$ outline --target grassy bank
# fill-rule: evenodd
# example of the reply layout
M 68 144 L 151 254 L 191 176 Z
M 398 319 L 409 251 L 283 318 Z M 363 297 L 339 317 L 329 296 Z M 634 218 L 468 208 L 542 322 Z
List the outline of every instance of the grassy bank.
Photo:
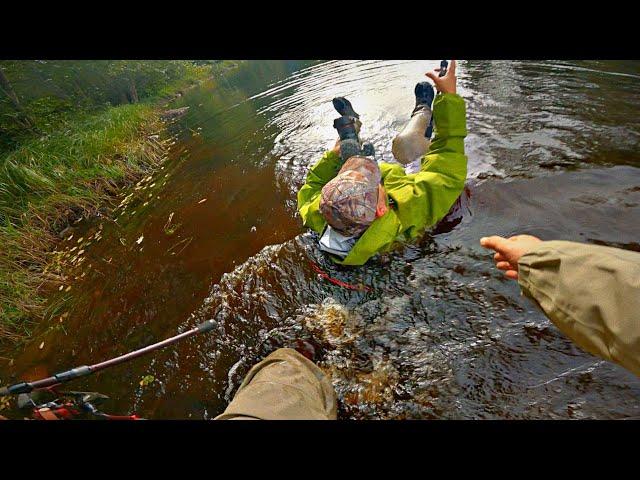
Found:
M 0 156 L 0 343 L 11 343 L 28 337 L 32 328 L 45 313 L 46 302 L 43 294 L 49 286 L 58 284 L 62 279 L 47 269 L 51 251 L 59 239 L 59 233 L 71 223 L 82 217 L 93 215 L 98 211 L 108 214 L 113 199 L 120 188 L 135 182 L 163 158 L 165 149 L 157 134 L 162 131 L 161 108 L 174 94 L 212 75 L 215 71 L 210 67 L 191 69 L 180 78 L 158 85 L 154 94 L 134 103 L 64 112 L 57 120 L 56 127 L 43 134 L 41 127 L 36 134 L 23 136 L 13 150 Z
M 45 273 L 49 251 L 58 239 L 57 233 L 80 216 L 90 215 L 109 206 L 109 200 L 121 186 L 134 181 L 161 158 L 163 149 L 157 140 L 148 138 L 153 131 L 159 130 L 158 111 L 149 105 L 138 104 L 115 107 L 71 126 L 69 131 L 63 131 L 50 137 L 47 142 L 32 141 L 6 156 L 0 171 L 0 288 L 0 337 L 15 341 L 29 334 L 30 327 L 44 312 L 44 300 L 40 295 L 41 288 L 60 279 L 50 273 Z

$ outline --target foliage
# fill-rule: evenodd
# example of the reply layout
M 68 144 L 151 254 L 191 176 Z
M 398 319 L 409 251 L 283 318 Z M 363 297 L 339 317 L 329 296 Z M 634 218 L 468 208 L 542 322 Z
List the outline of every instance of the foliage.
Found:
M 155 377 L 152 375 L 146 375 L 140 380 L 139 385 L 142 387 L 144 387 L 154 382 L 155 381 Z
M 214 61 L 127 61 L 0 61 L 0 342 L 15 342 L 29 335 L 34 322 L 45 315 L 47 306 L 41 292 L 61 281 L 55 269 L 47 270 L 58 234 L 70 221 L 108 208 L 120 186 L 133 183 L 157 163 L 164 154 L 163 143 L 151 135 L 161 129 L 159 109 L 155 105 L 161 98 L 169 98 L 177 92 L 211 75 L 221 64 Z
M 0 173 L 0 257 L 0 337 L 16 339 L 29 333 L 30 323 L 24 319 L 36 317 L 43 312 L 43 299 L 36 294 L 40 286 L 60 281 L 53 272 L 44 273 L 44 268 L 50 259 L 47 252 L 56 241 L 56 233 L 64 228 L 70 220 L 88 215 L 109 204 L 119 185 L 132 183 L 159 160 L 164 150 L 160 144 L 146 137 L 160 128 L 158 111 L 149 105 L 138 104 L 114 107 L 51 135 L 45 143 L 33 139 L 5 157 Z
M 72 124 L 77 117 L 113 106 L 142 102 L 160 94 L 169 93 L 176 82 L 185 83 L 193 82 L 210 73 L 215 62 L 207 61 L 163 61 L 153 60 L 141 61 L 125 60 L 109 61 L 105 60 L 95 61 L 10 61 L 2 60 L 0 66 L 14 93 L 23 111 L 18 110 L 8 93 L 0 89 L 0 152 L 11 150 L 35 135 L 45 136 L 62 127 Z M 22 119 L 25 115 L 33 122 L 33 129 L 25 128 Z

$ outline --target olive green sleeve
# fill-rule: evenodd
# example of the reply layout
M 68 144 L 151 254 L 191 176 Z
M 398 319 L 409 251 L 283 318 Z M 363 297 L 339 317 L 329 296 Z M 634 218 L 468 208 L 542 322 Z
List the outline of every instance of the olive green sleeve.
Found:
M 519 283 L 524 293 L 536 301 L 551 321 L 565 334 L 586 351 L 617 363 L 640 377 L 640 253 L 607 247 L 563 241 L 545 241 L 538 247 L 522 256 L 518 264 Z
M 298 204 L 298 210 L 302 218 L 304 226 L 312 229 L 319 233 L 324 229 L 326 222 L 321 214 L 319 210 L 319 205 L 322 187 L 336 176 L 340 169 L 342 164 L 340 156 L 336 153 L 332 151 L 327 151 L 322 157 L 309 171 L 306 182 L 299 191 L 297 196 Z

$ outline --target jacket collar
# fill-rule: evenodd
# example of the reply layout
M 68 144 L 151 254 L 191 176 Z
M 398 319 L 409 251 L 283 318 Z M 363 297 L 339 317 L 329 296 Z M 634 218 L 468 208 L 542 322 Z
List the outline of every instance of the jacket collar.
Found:
M 336 259 L 337 263 L 348 265 L 357 265 L 362 264 L 370 257 L 374 255 L 393 243 L 397 236 L 400 223 L 395 211 L 390 207 L 386 214 L 376 219 L 358 239 L 344 259 Z

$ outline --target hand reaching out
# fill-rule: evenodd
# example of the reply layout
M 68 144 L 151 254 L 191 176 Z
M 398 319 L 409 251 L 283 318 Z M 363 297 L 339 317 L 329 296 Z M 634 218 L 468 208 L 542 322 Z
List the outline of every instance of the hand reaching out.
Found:
M 436 67 L 433 71 L 424 74 L 433 81 L 435 85 L 437 90 L 442 93 L 449 93 L 456 94 L 456 60 L 451 60 L 449 67 L 446 74 L 442 77 L 438 76 L 441 69 Z
M 505 276 L 512 279 L 518 279 L 518 262 L 520 257 L 537 246 L 542 240 L 536 237 L 529 235 L 517 235 L 506 239 L 502 237 L 498 236 L 483 237 L 480 241 L 481 246 L 498 252 L 494 256 L 494 260 L 498 269 L 505 271 Z

